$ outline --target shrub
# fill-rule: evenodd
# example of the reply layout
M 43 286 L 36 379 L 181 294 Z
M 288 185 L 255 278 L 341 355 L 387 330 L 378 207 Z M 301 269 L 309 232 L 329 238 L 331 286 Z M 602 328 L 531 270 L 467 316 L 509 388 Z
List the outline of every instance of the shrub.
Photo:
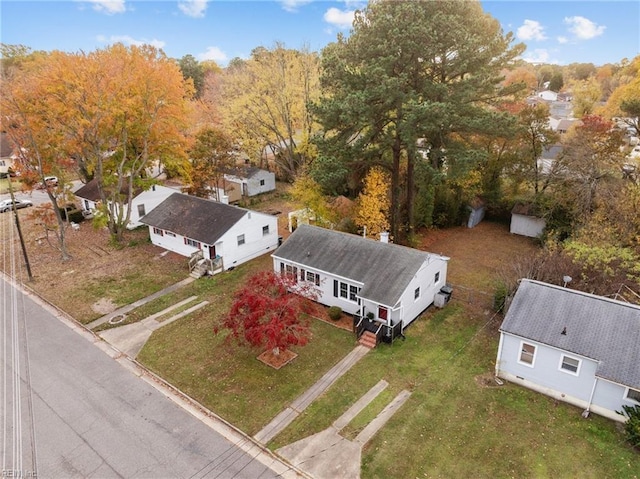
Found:
M 509 293 L 507 285 L 503 282 L 500 282 L 497 286 L 494 295 L 493 303 L 493 307 L 494 311 L 498 312 L 502 311 L 504 313 L 503 309 L 505 305 L 506 300 Z
M 328 314 L 329 318 L 335 321 L 338 321 L 342 316 L 342 310 L 340 307 L 336 306 L 331 306 L 328 310 Z
M 622 407 L 624 413 L 628 418 L 624 426 L 628 442 L 635 448 L 640 448 L 640 405 L 633 406 L 623 405 Z

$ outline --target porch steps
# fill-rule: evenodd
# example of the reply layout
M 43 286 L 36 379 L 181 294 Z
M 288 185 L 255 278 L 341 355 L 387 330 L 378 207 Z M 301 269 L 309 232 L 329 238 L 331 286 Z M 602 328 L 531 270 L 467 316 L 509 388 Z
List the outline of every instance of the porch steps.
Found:
M 190 276 L 194 278 L 194 279 L 198 279 L 205 275 L 207 270 L 205 261 L 202 259 L 196 263 L 193 268 L 190 274 Z
M 360 337 L 358 343 L 359 341 L 359 344 L 370 349 L 371 349 L 375 348 L 377 344 L 377 340 L 376 336 L 373 332 L 369 331 L 364 331 Z

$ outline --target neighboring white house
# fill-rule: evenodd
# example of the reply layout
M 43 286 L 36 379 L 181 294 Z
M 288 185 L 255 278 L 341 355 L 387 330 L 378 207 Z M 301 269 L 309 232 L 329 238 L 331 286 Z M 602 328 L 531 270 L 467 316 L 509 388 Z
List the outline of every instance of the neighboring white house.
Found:
M 541 236 L 546 225 L 546 220 L 536 216 L 532 213 L 532 206 L 528 204 L 518 203 L 513 208 L 511 212 L 510 233 L 521 235 L 534 238 Z
M 134 191 L 134 196 L 132 199 L 130 220 L 126 228 L 133 229 L 143 225 L 139 220 L 172 194 L 176 193 L 175 189 L 170 188 L 160 185 L 153 185 L 147 190 L 138 189 Z M 94 212 L 98 207 L 101 200 L 98 188 L 97 180 L 93 179 L 74 192 L 75 196 L 79 198 L 81 205 L 81 210 L 89 212 Z
M 277 248 L 279 240 L 276 216 L 256 212 L 210 200 L 175 192 L 140 220 L 144 224 L 149 226 L 150 237 L 153 244 L 187 257 L 202 253 L 202 259 L 215 261 L 216 269 L 226 270 L 232 268 Z
M 640 306 L 528 279 L 522 279 L 500 329 L 500 338 L 496 366 L 496 375 L 507 380 L 614 420 L 624 421 L 625 417 L 615 413 L 622 410 L 622 405 L 640 405 Z
M 0 173 L 8 173 L 14 166 L 15 157 L 14 153 L 14 149 L 10 141 L 8 134 L 4 132 L 0 132 Z
M 252 166 L 233 168 L 224 173 L 224 179 L 233 185 L 237 185 L 239 193 L 245 197 L 249 197 L 276 190 L 275 173 Z M 229 188 L 226 184 L 225 191 Z
M 368 317 L 372 324 L 390 329 L 397 326 L 402 330 L 413 321 L 428 307 L 432 304 L 446 283 L 448 258 L 443 256 L 384 242 L 310 225 L 300 225 L 272 255 L 276 272 L 293 275 L 301 281 L 307 281 L 316 285 L 319 294 L 317 300 L 321 304 L 340 307 L 343 311 L 363 319 Z

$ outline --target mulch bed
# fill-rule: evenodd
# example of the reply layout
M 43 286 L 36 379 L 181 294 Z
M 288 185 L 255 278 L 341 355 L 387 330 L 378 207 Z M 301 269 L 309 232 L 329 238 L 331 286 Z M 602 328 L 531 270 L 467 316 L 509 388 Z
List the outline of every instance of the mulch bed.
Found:
M 257 358 L 259 360 L 265 364 L 275 369 L 279 369 L 290 362 L 299 355 L 289 350 L 281 350 L 277 355 L 271 350 L 267 350 L 259 355 Z
M 353 331 L 353 317 L 345 313 L 344 312 L 339 320 L 332 320 L 328 315 L 328 307 L 322 305 L 317 303 L 311 303 L 310 307 L 312 311 L 308 314 L 314 319 L 317 319 L 349 332 Z

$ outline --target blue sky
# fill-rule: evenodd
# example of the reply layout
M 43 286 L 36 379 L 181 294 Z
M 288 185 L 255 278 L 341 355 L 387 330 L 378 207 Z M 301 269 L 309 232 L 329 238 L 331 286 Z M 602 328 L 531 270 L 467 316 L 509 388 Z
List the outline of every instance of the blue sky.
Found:
M 190 53 L 200 60 L 212 59 L 224 67 L 233 57 L 247 58 L 256 46 L 272 48 L 276 41 L 296 50 L 307 46 L 315 52 L 336 39 L 337 32 L 348 34 L 355 9 L 362 8 L 367 2 L 362 0 L 325 1 L 305 0 L 162 0 L 72 0 L 60 1 L 0 0 L 0 41 L 9 44 L 23 44 L 35 50 L 91 51 L 118 42 L 129 44 L 151 43 L 161 48 L 170 56 L 176 59 Z M 483 8 L 500 22 L 505 32 L 510 31 L 528 46 L 523 58 L 529 61 L 564 64 L 575 62 L 614 63 L 624 58 L 630 59 L 640 54 L 640 4 L 637 0 L 561 1 L 527 0 L 482 0 Z

